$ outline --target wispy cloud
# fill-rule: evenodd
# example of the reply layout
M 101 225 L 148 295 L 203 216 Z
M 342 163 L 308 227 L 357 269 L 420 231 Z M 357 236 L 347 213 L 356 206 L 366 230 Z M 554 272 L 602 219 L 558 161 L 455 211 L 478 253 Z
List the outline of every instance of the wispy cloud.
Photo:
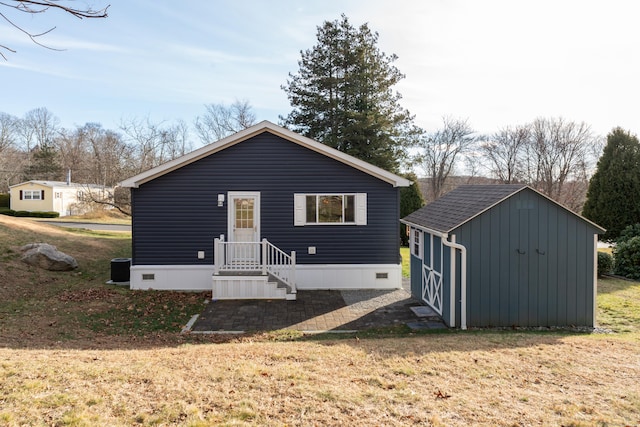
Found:
M 171 54 L 180 56 L 183 58 L 196 62 L 223 63 L 227 64 L 231 63 L 238 64 L 273 64 L 279 62 L 275 59 L 266 57 L 235 54 L 220 50 L 201 48 L 188 45 L 172 44 L 168 48 Z
M 57 36 L 52 34 L 45 39 L 39 40 L 42 43 L 49 47 L 62 50 L 80 50 L 101 53 L 129 53 L 132 51 L 126 47 L 109 44 L 85 41 L 63 36 Z

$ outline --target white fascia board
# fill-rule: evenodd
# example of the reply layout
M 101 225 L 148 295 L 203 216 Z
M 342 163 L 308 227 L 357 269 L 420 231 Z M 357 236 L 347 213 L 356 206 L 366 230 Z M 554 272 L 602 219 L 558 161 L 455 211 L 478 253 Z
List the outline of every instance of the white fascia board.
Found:
M 267 121 L 263 121 L 249 128 L 243 130 L 178 158 L 146 171 L 120 182 L 121 187 L 137 188 L 141 185 L 156 178 L 200 159 L 250 138 L 266 130 L 276 135 L 341 162 L 391 184 L 395 187 L 407 187 L 411 185 L 411 181 L 368 163 L 307 137 L 301 135 Z
M 416 228 L 423 231 L 433 235 L 436 235 L 446 240 L 450 237 L 448 232 L 443 232 L 431 229 L 427 227 L 407 221 L 401 219 L 400 222 L 411 227 Z

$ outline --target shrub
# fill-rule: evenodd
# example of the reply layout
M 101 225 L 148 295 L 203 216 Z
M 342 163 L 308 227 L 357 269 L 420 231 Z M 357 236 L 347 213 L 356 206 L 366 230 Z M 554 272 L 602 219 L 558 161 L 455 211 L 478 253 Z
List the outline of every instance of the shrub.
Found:
M 626 227 L 621 231 L 619 236 L 616 240 L 617 243 L 621 243 L 625 241 L 627 241 L 636 236 L 640 236 L 640 223 L 635 223 L 637 224 L 630 225 Z
M 0 208 L 9 208 L 10 206 L 10 195 L 8 194 L 0 194 Z
M 608 253 L 604 252 L 598 252 L 598 256 L 597 263 L 598 261 L 597 269 L 597 273 L 600 278 L 603 274 L 608 274 L 612 272 L 614 267 L 614 261 L 612 255 Z
M 49 218 L 55 218 L 59 217 L 59 213 L 52 211 L 32 211 L 34 212 L 26 211 L 17 211 L 9 209 L 4 209 L 0 208 L 0 213 L 8 216 L 21 217 Z
M 619 242 L 614 249 L 615 267 L 615 273 L 622 276 L 635 280 L 640 279 L 640 236 L 635 236 L 629 239 Z

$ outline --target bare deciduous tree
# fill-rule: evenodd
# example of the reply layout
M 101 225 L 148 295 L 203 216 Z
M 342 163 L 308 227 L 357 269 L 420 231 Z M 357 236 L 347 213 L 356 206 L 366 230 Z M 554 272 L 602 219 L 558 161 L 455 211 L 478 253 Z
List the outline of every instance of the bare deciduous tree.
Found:
M 203 144 L 208 144 L 219 140 L 229 135 L 252 126 L 256 123 L 256 118 L 251 106 L 247 100 L 241 101 L 237 100 L 228 107 L 223 104 L 209 104 L 205 105 L 206 113 L 196 118 L 194 125 L 197 133 Z
M 569 180 L 587 182 L 588 157 L 594 138 L 589 126 L 583 122 L 579 123 L 567 121 L 561 118 L 538 118 L 532 123 L 528 157 L 531 161 L 529 169 L 529 182 L 546 195 L 560 202 L 565 202 L 564 185 Z
M 491 174 L 504 183 L 522 182 L 525 178 L 522 166 L 524 149 L 529 140 L 530 132 L 528 125 L 522 126 L 506 127 L 498 131 L 481 144 L 479 148 L 481 154 L 489 163 L 488 168 Z
M 15 166 L 21 164 L 22 154 L 17 148 L 16 144 L 19 137 L 18 132 L 18 118 L 6 113 L 0 112 L 0 192 L 7 191 L 10 184 L 12 185 L 14 177 L 19 176 L 21 170 Z
M 46 13 L 50 10 L 58 10 L 76 17 L 80 19 L 87 18 L 107 18 L 107 10 L 111 5 L 95 9 L 89 6 L 80 8 L 71 6 L 71 1 L 59 0 L 0 0 L 0 7 L 4 8 L 4 12 L 0 11 L 0 17 L 10 25 L 30 39 L 34 43 L 47 49 L 56 50 L 40 42 L 40 38 L 54 30 L 57 27 L 52 27 L 44 31 L 36 32 L 26 29 L 23 25 L 19 23 L 18 14 L 29 14 L 34 15 Z M 6 60 L 6 56 L 1 52 L 4 51 L 15 53 L 15 50 L 5 45 L 0 44 L 0 56 Z
M 153 123 L 149 118 L 143 119 L 132 119 L 122 121 L 120 127 L 135 150 L 136 166 L 134 173 L 138 173 L 183 155 L 191 150 L 191 144 L 189 139 L 188 128 L 184 121 L 179 121 L 172 125 L 163 123 Z
M 474 132 L 466 120 L 445 117 L 443 120 L 443 127 L 439 130 L 430 134 L 423 134 L 418 143 L 420 151 L 416 159 L 417 163 L 421 165 L 426 175 L 430 180 L 430 200 L 434 200 L 443 194 L 445 182 L 454 169 L 456 162 L 462 154 L 466 153 L 475 143 Z
M 0 154 L 5 150 L 14 145 L 16 141 L 17 137 L 17 124 L 18 120 L 17 118 L 6 113 L 0 112 Z

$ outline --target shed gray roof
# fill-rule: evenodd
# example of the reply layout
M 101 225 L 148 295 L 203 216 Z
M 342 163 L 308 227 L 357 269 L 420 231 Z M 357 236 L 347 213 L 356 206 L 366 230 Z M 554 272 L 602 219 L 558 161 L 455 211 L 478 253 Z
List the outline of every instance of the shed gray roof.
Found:
M 548 197 L 523 184 L 492 184 L 490 185 L 463 185 L 458 187 L 431 203 L 403 218 L 401 222 L 421 226 L 437 232 L 448 233 L 513 195 L 527 188 L 556 204 L 562 206 Z M 565 209 L 604 232 L 600 226 L 563 207 Z
M 447 233 L 454 229 L 503 200 L 524 189 L 527 185 L 519 184 L 494 184 L 492 185 L 463 185 L 458 187 L 420 209 L 403 218 L 403 222 L 407 222 L 425 227 L 438 232 Z

